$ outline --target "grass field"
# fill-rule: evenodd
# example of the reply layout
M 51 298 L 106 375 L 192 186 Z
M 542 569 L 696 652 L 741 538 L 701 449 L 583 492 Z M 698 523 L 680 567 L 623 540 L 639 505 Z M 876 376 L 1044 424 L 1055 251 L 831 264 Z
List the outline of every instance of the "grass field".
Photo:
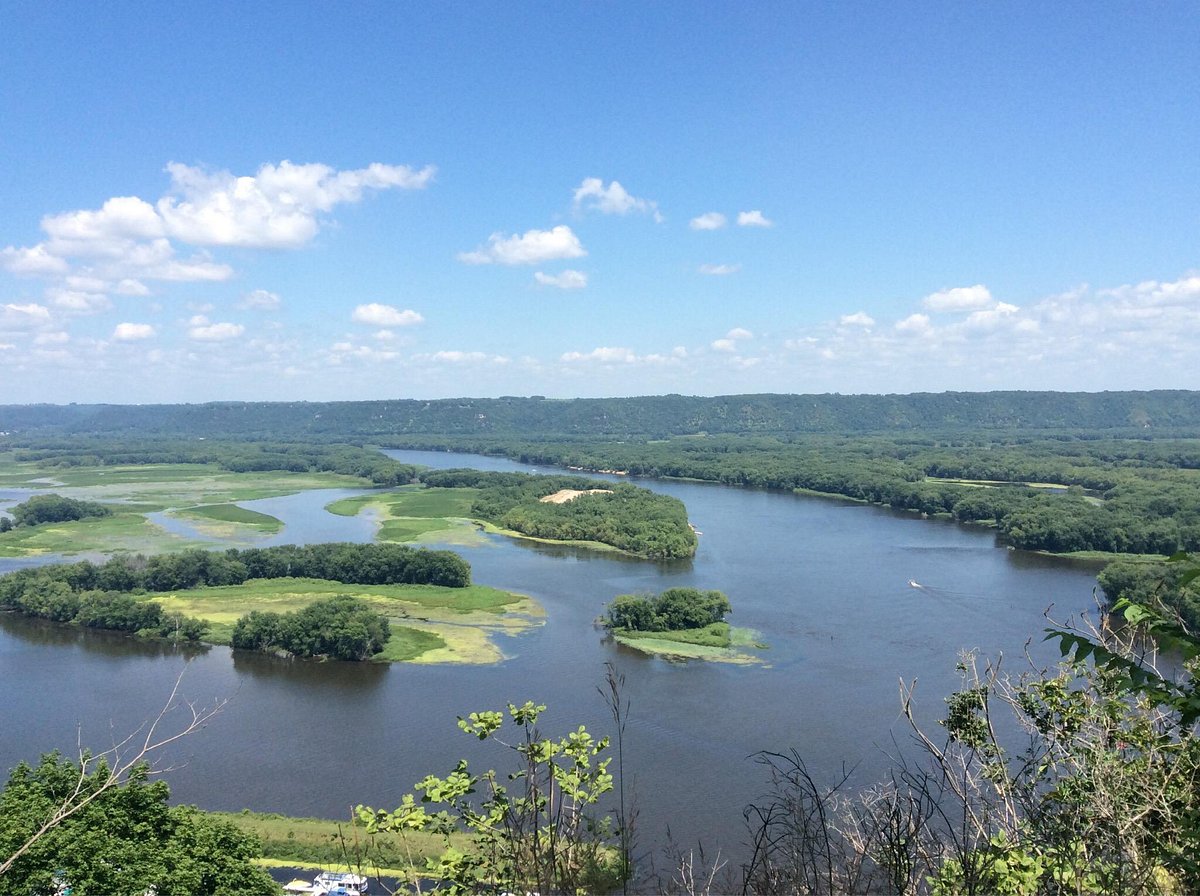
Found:
M 641 652 L 676 660 L 695 659 L 735 664 L 761 664 L 764 660 L 748 651 L 765 649 L 765 645 L 758 641 L 758 634 L 750 629 L 731 627 L 722 621 L 703 628 L 664 632 L 619 631 L 613 633 L 614 641 Z
M 283 528 L 283 523 L 275 517 L 229 503 L 202 505 L 175 511 L 175 515 L 205 521 L 212 521 L 231 525 L 215 527 L 219 533 L 224 533 L 227 529 L 245 526 L 264 533 L 274 534 Z M 204 527 L 207 532 L 214 527 Z
M 496 662 L 505 657 L 493 639 L 498 634 L 517 635 L 543 623 L 544 611 L 535 601 L 524 596 L 481 585 L 455 588 L 427 585 L 352 585 L 324 580 L 289 578 L 254 580 L 238 586 L 207 587 L 148 596 L 167 610 L 209 620 L 213 625 L 206 640 L 227 645 L 238 618 L 254 610 L 283 613 L 297 611 L 319 599 L 347 594 L 362 600 L 391 621 L 392 635 L 379 660 L 404 662 L 482 664 Z
M 262 843 L 265 866 L 295 866 L 314 870 L 355 870 L 360 868 L 369 876 L 380 874 L 385 876 L 406 877 L 410 869 L 422 869 L 425 857 L 437 857 L 445 847 L 442 836 L 418 832 L 408 834 L 403 838 L 394 834 L 367 835 L 363 828 L 348 821 L 308 818 L 295 818 L 276 814 L 245 811 L 238 813 L 211 812 L 207 814 L 257 835 Z

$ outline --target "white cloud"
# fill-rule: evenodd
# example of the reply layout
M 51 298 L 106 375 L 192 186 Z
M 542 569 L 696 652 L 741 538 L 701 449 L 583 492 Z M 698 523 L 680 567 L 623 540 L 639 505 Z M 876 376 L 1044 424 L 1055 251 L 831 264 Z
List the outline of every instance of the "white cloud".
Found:
M 410 326 L 422 323 L 424 319 L 422 315 L 415 311 L 407 309 L 401 310 L 393 306 L 379 303 L 370 303 L 357 306 L 351 316 L 354 322 L 380 327 Z
M 851 314 L 844 315 L 839 318 L 839 323 L 844 326 L 856 326 L 868 328 L 874 326 L 875 320 L 864 312 L 861 311 Z
M 766 218 L 760 210 L 740 211 L 737 217 L 737 225 L 744 226 L 768 228 L 772 227 L 774 222 Z
M 618 181 L 614 180 L 605 188 L 602 178 L 589 177 L 584 179 L 573 194 L 573 204 L 576 209 L 594 210 L 606 214 L 625 215 L 632 211 L 654 214 L 655 220 L 661 222 L 662 218 L 655 202 L 631 196 Z
M 931 320 L 929 316 L 921 313 L 914 313 L 895 324 L 895 329 L 899 332 L 904 334 L 917 335 L 928 333 L 931 329 Z
M 925 297 L 922 303 L 926 309 L 936 312 L 948 312 L 974 310 L 988 307 L 993 301 L 990 291 L 982 283 L 973 286 L 951 288 L 937 292 Z
M 436 172 L 432 165 L 418 171 L 408 167 L 374 163 L 363 169 L 339 171 L 320 163 L 296 164 L 286 160 L 277 165 L 264 164 L 254 176 L 235 176 L 227 171 L 213 172 L 173 162 L 166 167 L 172 178 L 171 191 L 156 204 L 168 235 L 190 244 L 279 248 L 296 248 L 310 241 L 320 228 L 316 215 L 339 204 L 359 202 L 365 190 L 425 188 Z
M 598 347 L 587 353 L 569 352 L 562 354 L 560 360 L 567 363 L 588 362 L 598 362 L 606 364 L 620 363 L 631 364 L 638 360 L 638 356 L 631 349 L 620 347 Z
M 51 244 L 70 249 L 66 254 L 92 254 L 88 246 L 106 246 L 118 240 L 151 240 L 165 236 L 164 223 L 152 205 L 137 197 L 115 197 L 107 200 L 99 210 L 79 210 L 43 217 L 41 227 L 51 238 Z
M 747 341 L 754 338 L 754 334 L 750 330 L 740 327 L 735 327 L 727 332 L 724 337 L 711 342 L 710 346 L 713 350 L 724 353 L 735 353 L 739 348 L 738 343 Z
M 495 355 L 489 355 L 483 352 L 476 351 L 470 352 L 455 350 L 441 350 L 428 355 L 420 356 L 419 360 L 426 360 L 454 364 L 479 364 L 483 363 L 500 364 L 506 364 L 511 360 L 505 356 Z
M 568 290 L 585 288 L 587 284 L 587 274 L 576 270 L 569 269 L 563 271 L 556 275 L 549 275 L 539 271 L 534 273 L 534 278 L 539 284 Z
M 701 264 L 698 270 L 702 274 L 712 276 L 723 276 L 732 274 L 741 270 L 741 264 Z
M 716 211 L 703 214 L 692 219 L 689 223 L 689 227 L 694 230 L 716 230 L 724 227 L 727 222 L 726 216 Z
M 124 342 L 139 341 L 156 337 L 156 330 L 151 324 L 123 322 L 116 325 L 112 335 L 113 339 Z
M 113 290 L 119 294 L 130 296 L 145 296 L 150 294 L 150 290 L 141 282 L 132 278 L 124 278 L 117 283 Z
M 994 308 L 975 311 L 968 316 L 964 323 L 965 327 L 973 329 L 990 329 L 995 327 L 1012 315 L 1020 311 L 1019 307 L 1011 304 L 1000 302 Z
M 46 295 L 53 303 L 57 307 L 70 311 L 85 313 L 96 313 L 110 309 L 112 304 L 107 296 L 101 293 L 94 293 L 69 289 L 53 288 L 46 291 Z
M 23 329 L 39 327 L 50 323 L 51 316 L 48 308 L 37 303 L 29 303 L 25 304 L 6 304 L 0 305 L 0 329 Z
M 331 348 L 324 358 L 329 364 L 340 365 L 349 360 L 365 361 L 371 363 L 381 363 L 391 361 L 400 357 L 399 353 L 391 350 L 379 349 L 365 345 L 356 345 L 350 342 L 337 342 Z
M 243 295 L 237 306 L 242 310 L 258 310 L 269 311 L 278 310 L 282 304 L 281 297 L 277 294 L 264 289 L 257 289 Z
M 210 324 L 203 323 L 195 323 L 188 329 L 188 334 L 191 339 L 199 341 L 212 342 L 226 341 L 241 336 L 245 329 L 243 325 L 226 322 Z
M 386 329 L 381 329 L 372 334 L 372 337 L 378 341 L 391 341 L 397 337 L 393 331 Z
M 70 341 L 70 335 L 64 331 L 53 331 L 39 334 L 34 338 L 34 345 L 59 345 L 64 344 Z
M 48 275 L 64 273 L 69 268 L 66 260 L 49 252 L 43 243 L 32 247 L 20 248 L 10 246 L 0 250 L 0 266 L 17 275 Z
M 558 259 L 578 258 L 587 255 L 578 238 L 567 225 L 558 225 L 549 230 L 530 229 L 523 234 L 506 237 L 497 232 L 490 236 L 487 245 L 470 252 L 458 254 L 459 261 L 470 264 L 480 264 L 497 263 L 506 265 L 535 264 Z
M 142 295 L 150 293 L 143 281 L 199 282 L 228 280 L 234 269 L 201 251 L 181 258 L 175 245 L 294 248 L 309 242 L 324 223 L 317 217 L 339 204 L 359 202 L 367 190 L 418 189 L 427 185 L 435 172 L 431 166 L 420 170 L 374 163 L 362 169 L 339 171 L 322 164 L 294 164 L 285 160 L 278 165 L 264 164 L 254 175 L 238 177 L 227 171 L 211 172 L 173 162 L 166 167 L 172 178 L 166 194 L 154 203 L 132 195 L 108 198 L 98 209 L 80 209 L 43 216 L 40 226 L 48 239 L 34 246 L 0 248 L 0 266 L 15 274 L 64 278 L 58 285 L 76 293 Z M 78 308 L 83 299 L 63 294 L 59 304 Z M 93 311 L 99 302 L 91 298 L 88 303 Z

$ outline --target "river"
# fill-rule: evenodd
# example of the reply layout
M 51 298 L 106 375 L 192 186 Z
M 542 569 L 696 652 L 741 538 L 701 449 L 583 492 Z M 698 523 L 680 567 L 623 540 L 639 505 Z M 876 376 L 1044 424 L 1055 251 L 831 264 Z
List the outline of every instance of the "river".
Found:
M 734 848 L 743 838 L 741 809 L 764 792 L 767 778 L 751 756 L 758 750 L 799 750 L 820 780 L 856 764 L 860 783 L 874 779 L 911 740 L 899 711 L 898 682 L 915 680 L 919 718 L 932 728 L 955 681 L 958 651 L 971 647 L 1019 672 L 1027 642 L 1035 658 L 1049 662 L 1057 652 L 1040 642 L 1048 606 L 1059 620 L 1091 608 L 1095 569 L 1005 549 L 990 531 L 836 500 L 684 482 L 640 481 L 641 485 L 681 498 L 701 536 L 695 560 L 654 563 L 603 553 L 490 537 L 478 546 L 460 548 L 478 582 L 533 595 L 547 610 L 546 626 L 501 644 L 509 659 L 487 668 L 310 664 L 211 648 L 192 657 L 181 689 L 195 702 L 229 699 L 221 714 L 164 758 L 174 799 L 208 808 L 343 817 L 356 802 L 389 808 L 426 773 L 447 773 L 461 756 L 497 769 L 515 768 L 510 758 L 458 731 L 455 716 L 531 699 L 548 705 L 543 732 L 558 735 L 582 723 L 595 732 L 611 732 L 612 724 L 598 691 L 608 661 L 625 677 L 627 786 L 635 796 L 643 851 L 662 843 L 667 826 L 678 843 Z M 186 661 L 180 652 L 106 633 L 78 631 L 0 616 L 0 769 L 53 748 L 74 752 L 79 741 L 100 751 L 156 713 Z M 732 624 L 757 629 L 768 646 L 761 667 L 667 662 L 608 644 L 592 622 L 616 594 L 658 590 L 677 585 L 722 589 L 733 603 Z M 370 538 L 370 526 L 324 512 L 331 491 L 245 504 L 283 518 L 287 528 L 271 541 Z M 443 453 L 389 451 L 397 459 L 439 467 L 533 470 L 509 460 Z

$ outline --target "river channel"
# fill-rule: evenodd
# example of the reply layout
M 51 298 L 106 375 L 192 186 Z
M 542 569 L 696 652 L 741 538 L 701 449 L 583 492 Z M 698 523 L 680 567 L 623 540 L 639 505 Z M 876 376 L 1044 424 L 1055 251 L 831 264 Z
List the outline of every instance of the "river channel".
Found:
M 558 735 L 582 723 L 599 733 L 613 728 L 598 690 L 608 661 L 624 676 L 629 710 L 625 760 L 628 787 L 635 796 L 643 850 L 663 842 L 667 826 L 678 843 L 734 848 L 743 840 L 742 808 L 766 790 L 765 772 L 751 757 L 757 750 L 798 750 L 817 777 L 831 779 L 845 766 L 858 766 L 857 779 L 867 784 L 912 744 L 899 710 L 898 682 L 915 680 L 919 717 L 932 728 L 954 684 L 959 650 L 971 647 L 1019 672 L 1027 642 L 1035 658 L 1049 662 L 1055 652 L 1040 642 L 1048 606 L 1059 620 L 1091 608 L 1095 569 L 1005 549 L 989 531 L 841 501 L 685 482 L 639 481 L 644 486 L 682 499 L 701 537 L 695 560 L 664 563 L 488 536 L 478 546 L 456 547 L 472 565 L 474 581 L 532 595 L 547 609 L 545 626 L 501 644 L 509 659 L 491 667 L 389 666 L 291 662 L 212 648 L 193 656 L 182 685 L 189 700 L 229 700 L 222 713 L 164 758 L 174 799 L 208 808 L 343 817 L 356 802 L 389 808 L 426 773 L 446 773 L 461 756 L 500 770 L 516 767 L 509 757 L 474 742 L 456 728 L 456 716 L 530 699 L 549 705 L 543 732 Z M 76 631 L 0 616 L 0 771 L 55 747 L 73 753 L 80 742 L 102 751 L 156 713 L 186 661 L 180 653 L 112 634 Z M 756 629 L 769 646 L 756 666 L 666 662 L 608 644 L 593 623 L 613 596 L 679 585 L 722 589 L 733 603 L 732 624 Z M 272 541 L 369 539 L 370 526 L 323 511 L 331 493 L 313 492 L 244 505 L 281 517 L 287 528 Z M 505 470 L 536 469 L 502 459 L 408 451 L 387 453 L 409 463 Z

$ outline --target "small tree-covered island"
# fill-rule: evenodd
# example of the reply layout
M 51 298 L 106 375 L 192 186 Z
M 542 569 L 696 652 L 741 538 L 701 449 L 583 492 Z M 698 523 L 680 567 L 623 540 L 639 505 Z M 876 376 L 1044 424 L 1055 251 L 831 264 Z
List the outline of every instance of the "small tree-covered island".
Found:
M 609 606 L 604 623 L 616 642 L 639 651 L 678 660 L 691 658 L 733 663 L 748 663 L 760 661 L 747 650 L 764 648 L 752 630 L 732 628 L 724 619 L 732 610 L 728 597 L 720 590 L 703 590 L 687 587 L 669 588 L 657 595 L 629 594 L 617 596 Z

